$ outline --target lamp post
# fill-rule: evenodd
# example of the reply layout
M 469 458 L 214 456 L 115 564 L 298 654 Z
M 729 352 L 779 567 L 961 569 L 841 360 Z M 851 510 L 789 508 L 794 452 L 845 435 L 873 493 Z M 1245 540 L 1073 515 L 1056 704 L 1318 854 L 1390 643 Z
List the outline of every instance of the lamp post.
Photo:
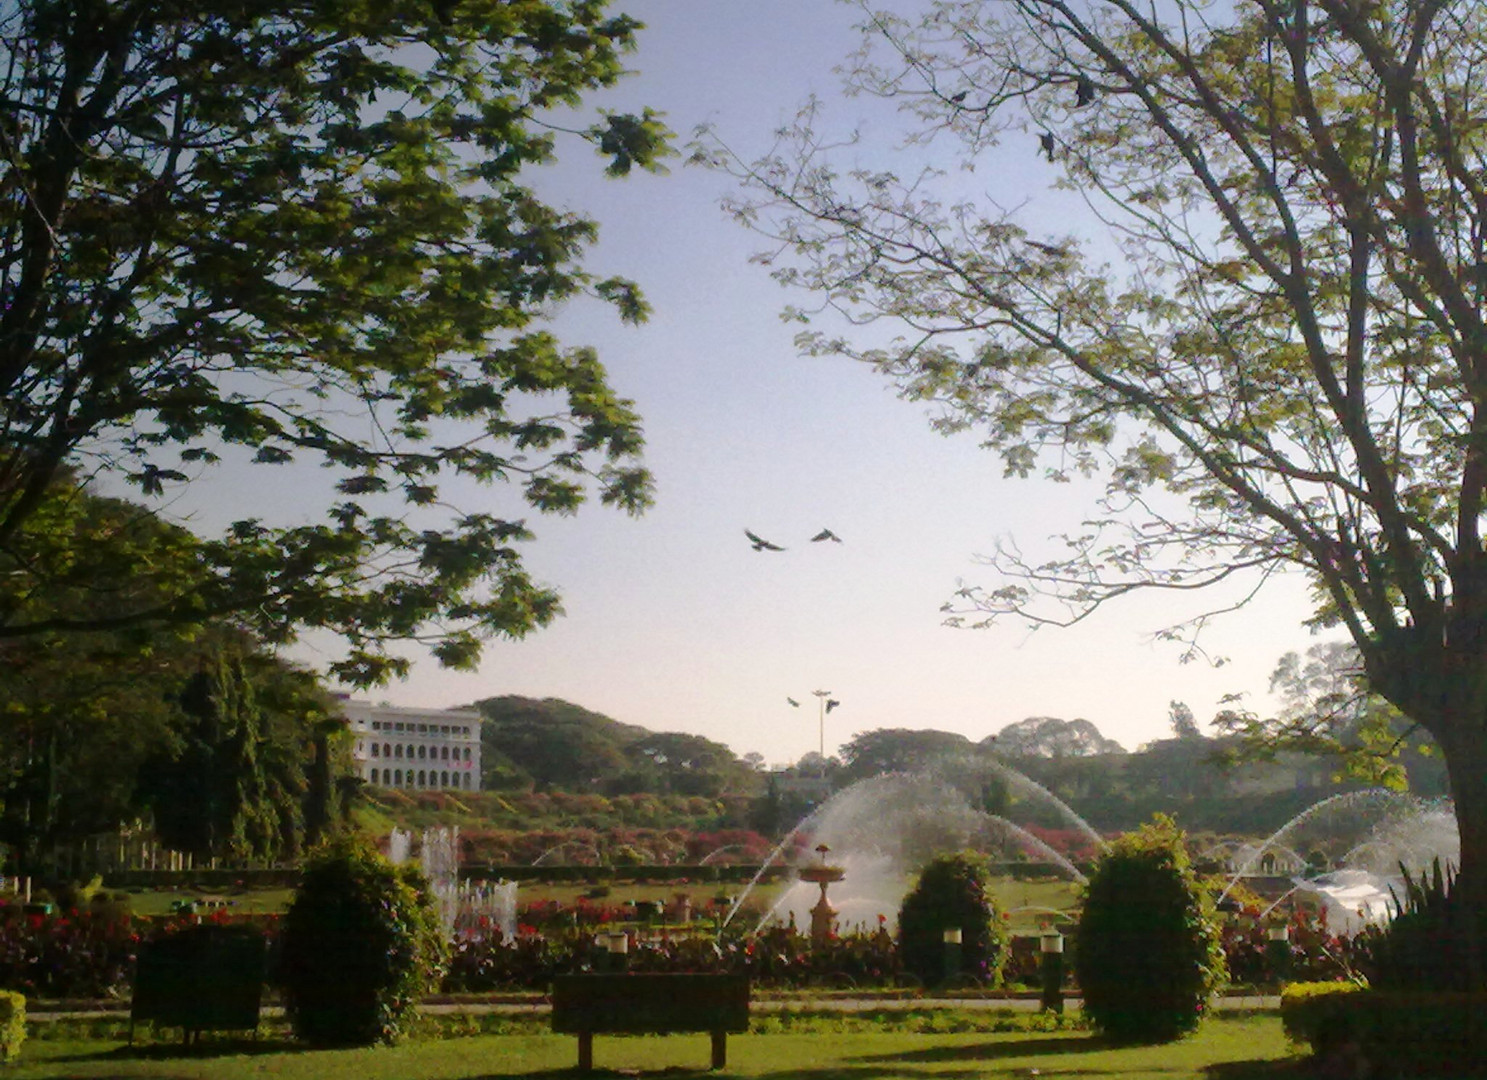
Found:
M 817 690 L 812 692 L 818 699 L 818 755 L 823 778 L 826 774 L 826 769 L 824 753 L 824 721 L 830 697 L 832 691 Z
M 1289 923 L 1272 924 L 1266 928 L 1266 954 L 1276 983 L 1280 983 L 1288 973 L 1290 958 Z
M 614 931 L 603 935 L 603 941 L 608 957 L 610 970 L 620 972 L 627 970 L 628 962 L 628 935 L 622 931 Z
M 961 927 L 951 927 L 943 930 L 942 935 L 942 940 L 944 947 L 944 982 L 948 986 L 955 977 L 960 973 L 963 937 L 963 933 Z
M 1057 929 L 1049 928 L 1040 935 L 1040 964 L 1041 986 L 1040 1006 L 1043 1011 L 1063 1013 L 1063 961 L 1064 937 Z

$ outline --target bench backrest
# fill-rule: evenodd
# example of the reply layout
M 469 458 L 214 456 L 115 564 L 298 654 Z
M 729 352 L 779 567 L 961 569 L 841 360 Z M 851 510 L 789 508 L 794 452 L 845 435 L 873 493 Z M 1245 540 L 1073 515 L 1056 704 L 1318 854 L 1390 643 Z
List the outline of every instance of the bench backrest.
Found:
M 560 1033 L 744 1032 L 748 1030 L 749 984 L 746 976 L 715 974 L 593 974 L 556 976 L 552 996 L 552 1031 Z

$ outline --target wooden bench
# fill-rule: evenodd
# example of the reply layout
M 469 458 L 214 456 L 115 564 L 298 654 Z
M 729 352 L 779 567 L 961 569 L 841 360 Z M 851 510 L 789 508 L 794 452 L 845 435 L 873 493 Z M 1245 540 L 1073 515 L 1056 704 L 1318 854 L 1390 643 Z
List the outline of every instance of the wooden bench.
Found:
M 749 1016 L 749 983 L 745 976 L 713 974 L 586 974 L 555 977 L 552 996 L 552 1031 L 578 1035 L 579 1071 L 591 1071 L 593 1063 L 592 1044 L 594 1034 L 664 1034 L 690 1032 L 709 1032 L 712 1038 L 711 1068 L 720 1069 L 726 1066 L 726 1034 L 747 1032 Z
M 253 927 L 224 927 L 202 924 L 141 944 L 138 953 L 131 1000 L 129 1040 L 133 1042 L 135 1024 L 145 1020 L 159 1027 L 181 1027 L 185 1043 L 198 1042 L 201 1031 L 257 1030 L 266 962 L 266 939 L 261 931 Z

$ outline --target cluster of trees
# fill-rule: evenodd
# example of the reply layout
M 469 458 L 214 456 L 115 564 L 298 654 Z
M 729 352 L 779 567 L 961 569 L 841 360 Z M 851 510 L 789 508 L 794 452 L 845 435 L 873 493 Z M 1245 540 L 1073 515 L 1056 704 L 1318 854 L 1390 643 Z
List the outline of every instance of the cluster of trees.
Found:
M 520 511 L 570 512 L 588 497 L 636 513 L 651 499 L 637 415 L 612 389 L 593 350 L 564 347 L 540 322 L 556 302 L 587 292 L 635 322 L 647 308 L 631 281 L 593 276 L 581 262 L 596 226 L 582 215 L 545 204 L 523 181 L 523 169 L 551 160 L 563 136 L 598 152 L 610 176 L 660 168 L 669 134 L 656 115 L 603 115 L 565 129 L 560 111 L 620 77 L 639 24 L 600 3 L 395 2 L 368 7 L 256 2 L 220 10 L 79 0 L 18 0 L 0 13 L 0 784 L 0 836 L 28 871 L 47 847 L 147 815 L 167 844 L 203 857 L 271 859 L 287 856 L 331 819 L 337 781 L 324 696 L 272 653 L 308 628 L 332 631 L 346 647 L 330 671 L 351 684 L 376 684 L 407 669 L 393 643 L 418 639 L 445 665 L 472 666 L 489 634 L 523 634 L 558 615 L 558 596 L 526 574 L 519 547 L 533 535 Z M 170 519 L 172 508 L 225 473 L 235 485 L 278 484 L 290 465 L 322 477 L 323 496 L 278 519 L 196 517 L 193 531 Z M 444 484 L 511 485 L 517 512 L 471 512 L 443 501 Z
M 729 747 L 697 735 L 661 732 L 619 722 L 561 700 L 505 696 L 478 701 L 474 707 L 482 714 L 482 785 L 488 789 L 566 789 L 610 795 L 650 794 L 716 798 L 757 792 L 762 784 L 753 761 L 739 759 Z

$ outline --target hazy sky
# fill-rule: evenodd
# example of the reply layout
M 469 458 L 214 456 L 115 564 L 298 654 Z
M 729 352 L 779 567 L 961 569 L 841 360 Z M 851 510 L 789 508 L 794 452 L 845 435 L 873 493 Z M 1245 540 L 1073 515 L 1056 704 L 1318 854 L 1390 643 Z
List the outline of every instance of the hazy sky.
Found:
M 590 267 L 638 279 L 656 311 L 646 327 L 626 327 L 599 305 L 579 304 L 559 314 L 557 326 L 567 343 L 597 346 L 620 393 L 638 402 L 658 487 L 658 505 L 638 521 L 593 505 L 571 519 L 532 519 L 539 536 L 526 555 L 536 576 L 564 591 L 567 617 L 522 643 L 492 642 L 478 674 L 449 673 L 424 660 L 410 679 L 369 696 L 403 705 L 454 706 L 499 693 L 557 697 L 651 729 L 697 733 L 782 764 L 818 748 L 815 689 L 829 690 L 842 704 L 826 721 L 827 753 L 857 733 L 882 727 L 939 728 L 979 739 L 1028 716 L 1084 717 L 1129 748 L 1168 733 L 1168 701 L 1184 700 L 1206 721 L 1225 692 L 1246 691 L 1261 705 L 1269 672 L 1283 651 L 1308 646 L 1300 583 L 1281 583 L 1206 638 L 1228 665 L 1180 664 L 1176 647 L 1152 642 L 1151 631 L 1209 602 L 1136 599 L 1110 608 L 1075 630 L 1029 631 L 1017 623 L 977 632 L 944 628 L 939 608 L 961 582 L 992 583 L 974 556 L 1008 537 L 1032 553 L 1085 517 L 1092 489 L 1002 479 L 999 463 L 969 435 L 946 438 L 929 431 L 923 406 L 902 402 L 874 373 L 846 362 L 800 358 L 778 313 L 788 298 L 748 256 L 762 245 L 717 209 L 729 179 L 677 163 L 669 176 L 605 181 L 598 161 L 578 146 L 570 161 L 540 176 L 548 197 L 598 218 L 603 230 Z M 646 22 L 630 80 L 591 104 L 616 109 L 658 107 L 683 139 L 703 120 L 744 153 L 759 151 L 808 93 L 830 98 L 842 124 L 890 125 L 879 104 L 841 97 L 833 67 L 854 45 L 853 8 L 820 0 L 631 0 L 615 5 Z M 975 175 L 990 188 L 1022 193 L 1024 222 L 1055 232 L 1061 206 L 1029 139 L 1005 144 Z M 789 550 L 756 554 L 743 535 L 746 526 Z M 841 535 L 842 545 L 806 542 L 824 526 Z M 501 497 L 476 491 L 467 504 Z

